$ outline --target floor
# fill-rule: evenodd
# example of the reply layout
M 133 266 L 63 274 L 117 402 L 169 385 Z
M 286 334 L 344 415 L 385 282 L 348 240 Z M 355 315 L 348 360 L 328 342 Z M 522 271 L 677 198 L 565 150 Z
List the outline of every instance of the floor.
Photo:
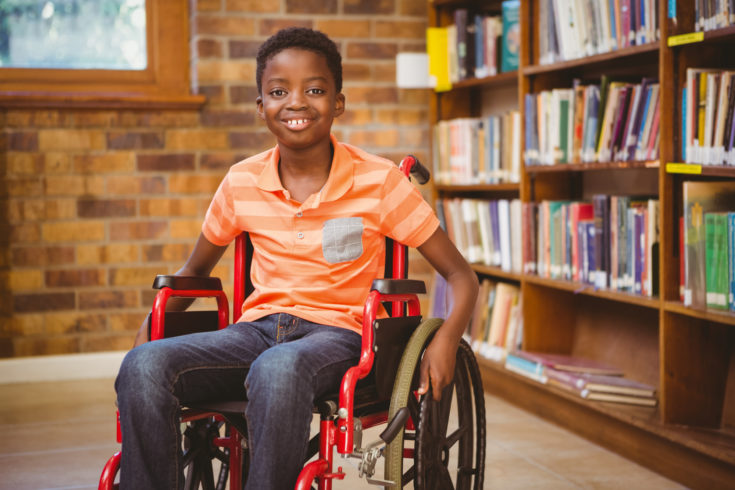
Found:
M 0 385 L 0 489 L 95 489 L 101 469 L 107 459 L 119 446 L 115 443 L 114 394 L 111 380 L 102 380 Z M 485 489 L 625 489 L 636 488 L 655 489 L 672 489 L 680 486 L 642 467 L 523 411 L 497 398 L 487 395 L 487 453 Z M 354 468 L 345 463 L 346 481 L 335 488 L 353 489 L 374 488 L 358 478 Z M 371 434 L 366 434 L 364 441 L 372 440 Z

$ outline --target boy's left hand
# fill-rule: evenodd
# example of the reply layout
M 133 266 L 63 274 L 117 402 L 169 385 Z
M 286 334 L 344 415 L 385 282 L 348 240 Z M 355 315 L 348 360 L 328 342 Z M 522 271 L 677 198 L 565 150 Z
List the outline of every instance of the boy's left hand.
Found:
M 420 366 L 420 378 L 418 392 L 420 395 L 427 394 L 430 384 L 433 389 L 433 398 L 437 401 L 441 399 L 443 389 L 452 382 L 454 373 L 458 343 L 451 339 L 438 333 L 431 342 L 424 353 Z

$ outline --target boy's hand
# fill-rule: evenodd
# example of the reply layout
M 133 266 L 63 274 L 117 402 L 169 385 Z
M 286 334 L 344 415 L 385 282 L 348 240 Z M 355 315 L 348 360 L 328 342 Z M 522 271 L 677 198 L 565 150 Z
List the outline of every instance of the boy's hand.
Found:
M 420 377 L 418 393 L 422 395 L 427 393 L 430 385 L 433 387 L 433 398 L 437 401 L 441 399 L 443 389 L 452 382 L 454 374 L 458 344 L 457 342 L 444 336 L 437 334 L 430 343 L 423 356 L 420 367 Z

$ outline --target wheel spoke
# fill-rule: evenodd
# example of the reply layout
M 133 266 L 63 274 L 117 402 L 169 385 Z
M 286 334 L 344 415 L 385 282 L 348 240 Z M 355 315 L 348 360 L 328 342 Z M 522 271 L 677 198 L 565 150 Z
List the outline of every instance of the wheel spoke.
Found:
M 447 448 L 451 448 L 455 444 L 467 433 L 470 427 L 465 425 L 465 426 L 459 428 L 451 434 L 444 439 L 444 444 Z

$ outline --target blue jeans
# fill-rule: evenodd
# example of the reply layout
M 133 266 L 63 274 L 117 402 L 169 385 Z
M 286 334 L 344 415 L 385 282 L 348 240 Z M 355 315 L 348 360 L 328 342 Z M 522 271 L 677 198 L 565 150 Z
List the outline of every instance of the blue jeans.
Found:
M 359 334 L 346 329 L 312 323 L 287 314 L 274 314 L 253 322 L 234 324 L 222 330 L 165 339 L 144 344 L 130 351 L 123 360 L 116 383 L 123 442 L 120 478 L 121 489 L 156 489 L 167 490 L 183 488 L 181 437 L 179 425 L 180 406 L 204 400 L 249 399 L 246 414 L 251 463 L 246 488 L 284 490 L 293 488 L 306 456 L 314 399 L 336 390 L 345 371 L 357 363 L 360 353 L 361 339 Z

